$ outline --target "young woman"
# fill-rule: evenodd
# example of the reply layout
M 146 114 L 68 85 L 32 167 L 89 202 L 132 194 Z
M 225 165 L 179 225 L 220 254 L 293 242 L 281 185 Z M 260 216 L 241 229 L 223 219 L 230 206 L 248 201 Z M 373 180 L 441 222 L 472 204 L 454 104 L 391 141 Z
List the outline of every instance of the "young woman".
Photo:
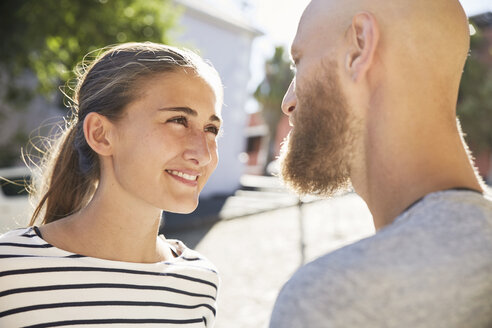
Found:
M 44 179 L 38 192 L 40 198 L 29 228 L 11 231 L 0 237 L 0 327 L 47 327 L 120 325 L 126 327 L 143 324 L 147 327 L 213 327 L 215 318 L 218 277 L 215 267 L 199 254 L 185 247 L 181 242 L 158 236 L 161 210 L 183 213 L 191 212 L 197 207 L 199 194 L 218 162 L 216 139 L 221 125 L 222 86 L 217 72 L 196 55 L 188 51 L 154 43 L 129 43 L 110 48 L 81 73 L 74 97 L 74 115 L 46 162 Z

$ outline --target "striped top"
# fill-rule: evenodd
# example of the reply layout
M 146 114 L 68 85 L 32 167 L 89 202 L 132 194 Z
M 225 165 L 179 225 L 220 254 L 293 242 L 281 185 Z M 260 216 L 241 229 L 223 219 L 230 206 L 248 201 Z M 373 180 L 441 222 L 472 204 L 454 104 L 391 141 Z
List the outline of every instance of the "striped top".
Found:
M 185 247 L 180 241 L 166 240 L 179 256 L 168 261 L 146 264 L 106 260 L 74 254 L 57 248 L 43 240 L 34 228 L 30 227 L 11 231 L 0 237 L 0 327 L 81 327 L 110 325 L 114 327 L 124 326 L 167 327 L 213 327 L 216 313 L 216 301 L 219 279 L 215 267 L 201 255 Z

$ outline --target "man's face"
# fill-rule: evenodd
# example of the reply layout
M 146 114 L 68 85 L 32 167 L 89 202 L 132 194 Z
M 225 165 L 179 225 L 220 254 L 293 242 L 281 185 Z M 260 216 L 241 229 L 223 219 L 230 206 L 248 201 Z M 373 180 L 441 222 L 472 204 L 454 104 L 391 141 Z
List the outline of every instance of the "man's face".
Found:
M 336 63 L 330 62 L 324 65 L 319 62 L 317 70 L 311 70 L 313 76 L 301 80 L 297 79 L 297 85 L 292 85 L 288 92 L 292 92 L 296 100 L 295 109 L 290 113 L 293 127 L 282 147 L 280 160 L 281 164 L 281 176 L 288 185 L 300 194 L 315 194 L 330 196 L 339 190 L 347 188 L 350 184 L 350 165 L 353 143 L 351 130 L 351 120 L 346 99 L 342 91 L 336 71 Z M 289 94 L 285 94 L 288 99 Z
M 282 147 L 280 160 L 281 164 L 281 176 L 287 184 L 300 194 L 315 194 L 330 196 L 339 190 L 347 188 L 350 184 L 351 165 L 355 147 L 356 125 L 340 81 L 337 65 L 343 55 L 340 51 L 343 33 L 338 15 L 339 6 L 335 6 L 335 2 L 318 1 L 313 0 L 306 9 L 300 21 L 297 33 L 292 46 L 291 52 L 296 68 L 296 75 L 283 100 L 282 109 L 289 116 L 293 128 Z M 330 20 L 322 12 L 332 12 Z

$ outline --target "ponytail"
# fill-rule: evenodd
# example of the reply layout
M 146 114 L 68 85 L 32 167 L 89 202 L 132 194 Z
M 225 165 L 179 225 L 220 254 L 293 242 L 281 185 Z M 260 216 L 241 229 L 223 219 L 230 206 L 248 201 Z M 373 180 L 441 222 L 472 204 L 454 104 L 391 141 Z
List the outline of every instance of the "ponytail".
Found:
M 77 143 L 80 139 L 80 133 L 84 139 L 81 124 L 76 124 L 66 128 L 66 129 L 60 137 L 57 145 L 49 151 L 46 157 L 46 161 L 43 166 L 47 168 L 39 183 L 41 190 L 36 191 L 42 195 L 31 217 L 30 225 L 34 225 L 39 218 L 42 217 L 41 224 L 49 223 L 65 217 L 78 211 L 86 205 L 92 196 L 95 190 L 98 178 L 98 165 L 90 165 L 91 156 L 83 156 L 89 146 L 83 140 L 86 147 Z

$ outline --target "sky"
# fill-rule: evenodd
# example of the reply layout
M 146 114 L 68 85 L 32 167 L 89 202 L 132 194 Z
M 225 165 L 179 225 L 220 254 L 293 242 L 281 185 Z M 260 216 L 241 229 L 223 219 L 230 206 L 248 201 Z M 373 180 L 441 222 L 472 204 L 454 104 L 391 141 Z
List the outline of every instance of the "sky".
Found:
M 295 34 L 300 16 L 310 0 L 251 0 L 255 9 L 255 18 L 258 24 L 267 34 L 266 38 L 271 42 L 286 44 L 290 44 Z M 492 11 L 492 0 L 459 0 L 469 16 L 487 11 Z
M 272 56 L 275 45 L 283 45 L 288 49 L 296 33 L 298 23 L 304 9 L 311 0 L 250 0 L 254 11 L 253 19 L 258 27 L 265 32 L 264 36 L 257 38 L 253 46 L 253 55 L 251 60 L 252 76 L 250 88 L 254 89 L 254 87 L 260 83 L 263 77 L 263 70 L 262 68 L 264 61 Z M 492 0 L 459 0 L 468 16 L 482 13 L 488 11 L 492 12 Z

